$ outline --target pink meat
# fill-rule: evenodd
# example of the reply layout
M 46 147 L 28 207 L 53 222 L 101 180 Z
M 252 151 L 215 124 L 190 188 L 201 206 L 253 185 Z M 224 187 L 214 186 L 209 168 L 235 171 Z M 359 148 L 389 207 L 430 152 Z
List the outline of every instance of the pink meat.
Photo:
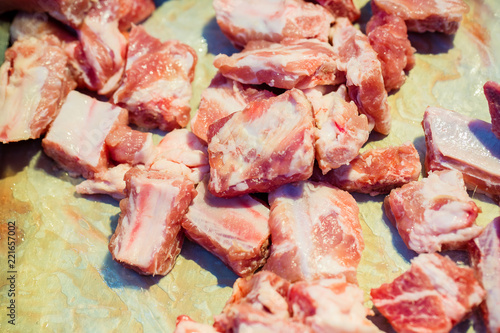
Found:
M 120 164 L 114 167 L 111 167 L 103 171 L 94 174 L 92 179 L 85 180 L 76 186 L 76 192 L 80 194 L 85 194 L 89 195 L 98 194 L 107 194 L 118 200 L 125 199 L 125 190 L 126 184 L 124 178 L 125 174 L 133 167 L 127 164 Z
M 74 89 L 76 85 L 67 68 L 67 57 L 59 47 L 55 38 L 46 37 L 39 39 L 32 37 L 27 37 L 14 43 L 5 53 L 5 61 L 0 68 L 0 142 L 6 143 L 38 138 L 46 132 L 49 126 L 56 117 L 69 92 Z
M 248 276 L 264 264 L 268 255 L 269 239 L 270 233 L 268 224 L 269 214 L 269 209 L 260 202 L 247 195 L 226 199 L 213 196 L 208 190 L 208 176 L 204 181 L 198 184 L 196 189 L 198 193 L 182 222 L 182 226 L 187 236 L 219 258 L 239 276 Z
M 407 247 L 419 253 L 440 251 L 444 249 L 449 250 L 462 249 L 472 239 L 481 234 L 482 228 L 474 224 L 480 210 L 467 193 L 461 173 L 455 170 L 434 171 L 425 179 L 408 183 L 397 189 L 392 190 L 390 194 L 384 201 L 384 207 L 387 215 L 398 230 Z
M 422 32 L 430 31 L 431 32 L 440 32 L 448 34 L 454 34 L 457 30 L 464 14 L 469 11 L 468 5 L 462 0 L 374 0 L 373 5 L 375 10 L 380 10 L 390 14 L 400 16 L 405 22 L 409 31 Z
M 250 41 L 266 40 L 272 42 L 279 42 L 286 38 L 300 39 L 305 38 L 315 38 L 324 42 L 328 42 L 328 30 L 334 18 L 329 12 L 320 6 L 300 0 L 255 0 L 251 2 L 243 0 L 214 0 L 213 5 L 215 10 L 217 22 L 222 31 L 231 41 L 235 46 L 243 47 Z
M 327 9 L 336 17 L 346 17 L 352 22 L 356 21 L 361 15 L 360 11 L 353 2 L 352 0 L 314 0 L 319 4 Z
M 371 297 L 374 304 L 381 313 L 386 317 L 397 332 L 447 332 L 476 306 L 483 300 L 485 293 L 474 276 L 472 269 L 465 267 L 459 267 L 447 257 L 436 254 L 422 254 L 413 260 L 410 270 L 404 273 L 392 282 L 371 290 Z
M 388 14 L 382 11 L 378 11 L 370 20 L 367 24 L 366 30 L 370 44 L 377 54 L 380 61 L 386 90 L 389 91 L 398 89 L 402 86 L 406 79 L 405 71 L 411 70 L 415 64 L 414 50 L 408 38 L 407 29 L 404 20 L 397 16 Z
M 480 120 L 467 117 L 456 112 L 436 107 L 428 107 L 425 112 L 422 124 L 424 131 L 427 150 L 425 164 L 428 172 L 437 170 L 450 169 L 458 170 L 463 174 L 465 183 L 468 189 L 484 193 L 497 200 L 500 198 L 500 146 L 500 140 L 493 134 L 490 124 Z
M 135 26 L 130 33 L 130 42 L 127 55 L 126 73 L 122 83 L 113 96 L 113 102 L 128 109 L 130 113 L 130 121 L 139 126 L 147 128 L 158 128 L 165 131 L 169 131 L 175 128 L 184 127 L 188 124 L 190 109 L 189 103 L 192 93 L 191 84 L 194 78 L 194 71 L 197 60 L 196 52 L 189 46 L 174 40 L 165 42 L 151 36 L 141 26 Z
M 369 194 L 373 196 L 383 193 L 387 193 L 391 190 L 401 186 L 411 181 L 417 180 L 421 171 L 421 165 L 418 153 L 412 143 L 407 143 L 400 146 L 396 146 L 384 148 L 373 149 L 366 151 L 355 158 L 348 165 L 342 166 L 328 173 L 323 179 L 331 184 L 347 191 L 351 191 Z
M 492 81 L 487 81 L 484 86 L 484 93 L 488 102 L 490 115 L 491 117 L 492 130 L 496 137 L 500 140 L 500 84 Z
M 198 323 L 192 320 L 189 316 L 185 315 L 177 316 L 176 323 L 176 327 L 173 333 L 217 333 L 218 331 L 210 325 Z
M 153 0 L 119 0 L 120 5 L 119 16 L 119 29 L 122 31 L 128 30 L 133 24 L 137 24 L 143 21 L 153 13 L 156 8 L 155 4 Z
M 110 132 L 106 138 L 105 142 L 111 158 L 114 161 L 118 163 L 127 163 L 133 165 L 140 164 L 138 163 L 145 164 L 150 159 L 154 149 L 153 142 L 152 133 L 146 133 L 134 130 L 127 125 L 119 124 L 110 131 Z
M 361 32 L 356 28 L 346 18 L 338 18 L 332 32 L 332 40 L 335 57 L 338 59 L 338 69 L 346 73 L 347 85 L 351 99 L 355 102 L 361 112 L 367 116 L 376 131 L 382 134 L 388 134 L 391 127 L 391 116 L 387 101 L 387 91 L 385 90 L 384 79 L 382 73 L 382 67 L 377 54 L 370 44 L 368 37 Z
M 364 246 L 358 214 L 359 210 L 355 200 L 349 193 L 328 185 L 306 181 L 285 185 L 268 194 L 271 207 L 269 224 L 271 231 L 271 254 L 264 268 L 292 282 L 303 280 L 309 280 L 345 276 L 349 282 L 356 283 L 356 270 L 359 263 Z
M 314 159 L 314 141 L 312 109 L 309 102 L 301 91 L 293 89 L 276 97 L 252 102 L 243 110 L 219 120 L 209 127 L 209 143 L 208 148 L 210 168 L 210 177 L 209 190 L 216 196 L 227 197 L 256 192 L 267 192 L 278 187 L 283 184 L 309 178 L 312 174 Z
M 498 217 L 486 226 L 482 234 L 469 243 L 469 250 L 476 275 L 486 292 L 486 296 L 485 301 L 481 304 L 481 308 L 485 322 L 489 332 L 494 333 L 500 332 L 500 312 L 497 310 L 500 303 L 500 279 L 498 278 L 500 274 L 500 217 Z
M 224 76 L 245 84 L 260 84 L 264 83 L 272 87 L 287 89 L 295 87 L 301 89 L 310 88 L 319 85 L 334 85 L 344 82 L 344 75 L 337 70 L 337 61 L 331 46 L 327 43 L 312 39 L 304 40 L 285 39 L 280 44 L 263 41 L 250 41 L 244 50 L 229 57 L 223 54 L 218 55 L 214 61 L 214 65 Z
M 26 37 L 35 37 L 39 39 L 42 39 L 47 36 L 56 37 L 62 44 L 76 41 L 77 39 L 76 35 L 72 34 L 65 26 L 49 16 L 47 13 L 38 13 L 18 12 L 11 23 L 10 30 L 10 37 L 11 41 L 16 41 Z
M 121 213 L 116 230 L 110 240 L 109 249 L 115 261 L 144 275 L 165 275 L 172 269 L 176 258 L 180 252 L 183 239 L 183 234 L 181 228 L 181 221 L 196 193 L 193 183 L 187 179 L 163 172 L 149 171 L 143 171 L 134 167 L 125 176 L 127 197 L 120 202 Z
M 206 142 L 208 142 L 208 129 L 210 125 L 216 121 L 229 115 L 237 111 L 241 111 L 252 101 L 269 98 L 275 96 L 272 92 L 265 90 L 259 90 L 242 84 L 236 81 L 229 79 L 218 73 L 217 73 L 210 83 L 209 87 L 204 90 L 201 95 L 201 99 L 198 111 L 191 120 L 191 129 L 194 134 Z

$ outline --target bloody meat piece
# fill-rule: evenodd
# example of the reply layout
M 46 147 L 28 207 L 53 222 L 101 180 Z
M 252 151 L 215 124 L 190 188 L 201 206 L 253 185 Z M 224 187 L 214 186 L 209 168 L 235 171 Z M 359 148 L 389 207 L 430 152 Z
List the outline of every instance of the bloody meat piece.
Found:
M 352 22 L 356 21 L 361 15 L 360 11 L 353 2 L 352 0 L 314 0 L 319 4 L 327 9 L 336 17 L 346 17 Z
M 133 165 L 140 164 L 145 164 L 153 152 L 154 147 L 153 142 L 152 133 L 146 133 L 134 130 L 127 125 L 121 124 L 117 124 L 110 132 L 106 138 L 106 145 L 112 160 L 119 163 L 127 163 Z
M 384 207 L 387 215 L 398 231 L 407 246 L 418 253 L 439 251 L 443 249 L 450 250 L 461 249 L 472 239 L 477 237 L 483 229 L 474 223 L 480 210 L 474 202 L 468 195 L 461 173 L 455 170 L 431 172 L 428 177 L 420 181 L 411 182 L 391 191 L 390 195 L 385 198 Z
M 492 81 L 485 82 L 484 88 L 484 93 L 488 102 L 489 110 L 491 118 L 492 130 L 496 137 L 500 140 L 500 84 Z
M 189 102 L 192 95 L 191 84 L 194 78 L 194 71 L 197 60 L 197 56 L 194 50 L 189 46 L 174 40 L 163 42 L 147 33 L 145 29 L 139 26 L 134 26 L 130 33 L 130 41 L 127 56 L 126 72 L 122 83 L 113 96 L 113 102 L 128 109 L 131 122 L 145 128 L 158 128 L 165 131 L 169 131 L 176 128 L 184 127 L 188 124 L 190 108 Z
M 128 164 L 119 164 L 119 165 L 112 167 L 94 174 L 92 179 L 85 180 L 75 187 L 77 193 L 90 195 L 97 194 L 107 194 L 118 200 L 125 199 L 125 190 L 126 184 L 124 178 L 125 174 L 133 167 Z
M 228 197 L 255 192 L 267 192 L 286 183 L 308 179 L 312 174 L 314 159 L 314 147 L 313 118 L 311 105 L 302 92 L 295 88 L 276 97 L 252 102 L 242 111 L 237 112 L 219 120 L 209 127 L 209 143 L 208 148 L 210 168 L 210 178 L 209 189 L 215 196 Z
M 447 332 L 484 299 L 485 292 L 474 276 L 473 269 L 466 267 L 459 267 L 447 257 L 435 254 L 421 254 L 412 261 L 411 268 L 392 282 L 371 290 L 371 297 L 374 304 L 381 313 L 386 317 L 397 332 Z

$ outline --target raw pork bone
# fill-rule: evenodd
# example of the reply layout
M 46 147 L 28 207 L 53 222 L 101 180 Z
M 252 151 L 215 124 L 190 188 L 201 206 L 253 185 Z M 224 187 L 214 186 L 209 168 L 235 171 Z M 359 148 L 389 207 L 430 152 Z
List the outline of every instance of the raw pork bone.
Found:
M 378 11 L 368 22 L 366 28 L 367 34 L 370 44 L 377 53 L 381 66 L 386 90 L 389 91 L 398 89 L 402 86 L 406 79 L 405 71 L 411 70 L 415 64 L 414 52 L 417 51 L 412 47 L 407 34 L 407 29 L 403 19 L 395 15 L 388 14 L 382 11 Z
M 192 320 L 189 316 L 185 315 L 179 315 L 176 320 L 176 327 L 173 333 L 219 333 L 211 325 L 198 323 Z
M 145 164 L 150 159 L 154 148 L 152 133 L 146 133 L 136 130 L 134 130 L 127 125 L 121 124 L 116 124 L 106 138 L 106 145 L 109 151 L 110 156 L 112 160 L 118 163 L 127 163 L 133 165 L 140 164 L 138 163 Z
M 468 5 L 462 0 L 374 0 L 372 6 L 374 14 L 378 10 L 401 17 L 405 22 L 409 31 L 420 32 L 441 32 L 447 34 L 453 34 L 458 30 L 459 24 L 462 19 L 463 15 L 469 11 Z
M 286 38 L 300 39 L 305 38 L 315 38 L 324 42 L 328 42 L 328 31 L 335 18 L 326 10 L 320 6 L 300 0 L 255 0 L 251 2 L 243 0 L 214 0 L 213 5 L 215 10 L 217 22 L 222 31 L 236 47 L 243 47 L 250 41 L 266 40 L 272 42 L 279 42 Z
M 329 10 L 336 17 L 346 17 L 352 22 L 356 21 L 361 15 L 360 11 L 355 5 L 352 0 L 314 0 L 322 6 Z
M 208 142 L 208 128 L 212 123 L 237 111 L 241 111 L 252 101 L 269 98 L 276 96 L 272 92 L 265 90 L 259 90 L 227 78 L 218 72 L 210 83 L 209 87 L 202 91 L 199 108 L 191 121 L 191 129 L 194 134 L 206 142 Z
M 269 200 L 271 207 L 269 224 L 271 231 L 271 253 L 266 264 L 263 269 L 268 270 L 292 282 L 345 276 L 350 283 L 357 283 L 356 272 L 364 246 L 361 228 L 358 215 L 359 210 L 355 200 L 349 193 L 325 184 L 304 181 L 285 185 L 270 193 Z
M 183 234 L 181 228 L 181 221 L 196 193 L 193 182 L 183 177 L 168 172 L 146 171 L 133 167 L 125 176 L 127 197 L 120 202 L 121 213 L 116 230 L 110 240 L 109 249 L 115 261 L 144 275 L 166 275 L 173 267 L 176 258 L 180 252 L 183 240 Z
M 370 194 L 372 196 L 384 193 L 388 193 L 393 189 L 418 179 L 421 171 L 421 165 L 418 153 L 412 143 L 407 143 L 402 145 L 368 150 L 354 158 L 350 163 L 333 170 L 320 179 L 344 190 Z
M 496 201 L 500 201 L 500 140 L 496 138 L 491 129 L 491 124 L 462 115 L 456 112 L 436 107 L 428 107 L 425 112 L 422 124 L 424 131 L 427 150 L 425 161 L 425 165 L 428 172 L 437 170 L 450 169 L 458 170 L 463 174 L 465 183 L 468 189 L 488 195 Z
M 126 184 L 124 178 L 125 174 L 133 167 L 127 164 L 120 164 L 109 168 L 104 171 L 99 172 L 93 175 L 93 178 L 85 180 L 76 186 L 76 192 L 80 194 L 85 194 L 89 195 L 98 194 L 107 194 L 118 200 L 125 199 L 125 190 Z
M 454 325 L 459 322 L 476 306 L 483 300 L 485 292 L 474 276 L 473 269 L 466 267 L 459 267 L 447 257 L 435 254 L 421 254 L 412 260 L 411 268 L 389 284 L 384 284 L 380 287 L 371 290 L 371 297 L 374 304 L 381 313 L 386 317 L 397 332 L 449 332 Z
M 485 301 L 481 304 L 481 308 L 485 322 L 489 332 L 494 333 L 500 332 L 500 313 L 497 308 L 500 302 L 500 217 L 498 217 L 486 226 L 482 234 L 469 243 L 469 250 L 476 275 L 486 292 L 486 296 Z
M 209 143 L 208 148 L 210 168 L 210 178 L 209 189 L 212 194 L 221 197 L 230 197 L 255 192 L 268 192 L 286 183 L 308 179 L 312 173 L 314 162 L 314 131 L 312 109 L 311 105 L 303 93 L 295 88 L 276 97 L 252 102 L 243 110 L 232 114 L 217 121 L 209 127 Z
M 191 84 L 194 78 L 194 72 L 197 61 L 197 56 L 194 50 L 189 46 L 174 40 L 163 42 L 151 36 L 141 26 L 134 26 L 130 33 L 130 38 L 125 76 L 120 86 L 113 96 L 113 102 L 128 109 L 131 122 L 145 128 L 158 128 L 165 131 L 170 131 L 175 128 L 184 127 L 188 124 L 190 109 L 189 103 L 192 93 Z
M 67 68 L 67 57 L 57 44 L 57 39 L 50 37 L 39 39 L 32 37 L 27 37 L 14 43 L 5 53 L 5 61 L 0 68 L 0 142 L 6 143 L 38 138 L 46 132 L 52 121 L 56 118 L 67 95 L 76 85 Z
M 488 102 L 490 115 L 491 116 L 492 130 L 496 137 L 500 140 L 500 84 L 492 81 L 487 81 L 483 87 L 486 98 Z
M 105 142 L 106 138 L 112 129 L 118 124 L 127 124 L 127 111 L 109 103 L 99 101 L 76 91 L 72 91 L 68 95 L 66 100 L 61 109 L 59 114 L 52 124 L 46 136 L 42 141 L 42 146 L 46 154 L 53 159 L 64 169 L 74 176 L 82 175 L 86 178 L 93 178 L 95 173 L 106 171 L 109 163 L 107 150 Z
M 391 116 L 387 101 L 387 91 L 385 90 L 384 79 L 382 75 L 382 68 L 377 54 L 370 44 L 368 37 L 361 32 L 356 28 L 345 18 L 338 18 L 332 32 L 332 40 L 335 57 L 337 60 L 338 69 L 346 73 L 348 91 L 351 98 L 357 105 L 361 113 L 366 114 L 375 131 L 385 135 L 390 132 L 391 124 Z
M 264 41 L 252 41 L 248 43 L 244 50 L 229 57 L 223 54 L 218 55 L 214 61 L 214 65 L 224 76 L 246 84 L 266 84 L 272 87 L 287 89 L 296 88 L 302 89 L 311 88 L 318 85 L 335 85 L 345 81 L 344 74 L 337 69 L 337 61 L 331 46 L 327 43 L 312 39 L 308 40 L 285 39 L 280 44 Z
M 384 205 L 386 215 L 397 229 L 408 248 L 420 253 L 441 251 L 443 249 L 450 250 L 463 249 L 470 240 L 477 237 L 483 229 L 474 223 L 480 210 L 474 202 L 468 195 L 463 180 L 462 174 L 455 170 L 446 170 L 438 171 L 429 174 L 428 178 L 418 181 L 411 182 L 391 191 L 390 195 L 385 198 Z
M 359 115 L 357 107 L 354 102 L 348 102 L 346 87 L 342 84 L 336 92 L 332 92 L 325 95 L 318 89 L 314 88 L 305 91 L 306 96 L 310 101 L 313 107 L 316 127 L 315 130 L 315 153 L 318 164 L 324 174 L 331 170 L 347 164 L 359 154 L 359 150 L 368 139 L 370 131 L 366 115 Z

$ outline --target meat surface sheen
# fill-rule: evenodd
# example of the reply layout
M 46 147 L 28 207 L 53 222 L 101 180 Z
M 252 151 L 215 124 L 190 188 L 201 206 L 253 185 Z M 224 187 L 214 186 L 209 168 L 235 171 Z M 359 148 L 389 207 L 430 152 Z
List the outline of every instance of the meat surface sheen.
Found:
M 213 5 L 215 10 L 217 22 L 222 31 L 235 46 L 243 47 L 250 41 L 266 40 L 272 42 L 279 42 L 286 38 L 300 39 L 305 38 L 314 38 L 324 42 L 328 42 L 328 29 L 335 18 L 321 6 L 301 0 L 255 0 L 251 2 L 243 0 L 214 0 Z
M 69 29 L 59 22 L 52 18 L 46 13 L 32 13 L 19 11 L 15 16 L 10 26 L 10 40 L 13 42 L 25 37 L 35 37 L 41 39 L 47 36 L 51 36 L 62 42 L 72 42 L 77 40 L 76 35 L 71 33 Z
M 318 3 L 327 9 L 336 17 L 346 17 L 352 22 L 356 21 L 361 15 L 360 11 L 353 2 L 352 0 L 314 0 Z
M 292 282 L 307 280 L 345 276 L 348 282 L 357 283 L 356 272 L 364 246 L 358 214 L 359 210 L 355 200 L 349 193 L 329 185 L 305 181 L 285 185 L 270 193 L 269 200 L 271 207 L 269 224 L 271 231 L 271 253 L 267 262 L 263 269 L 268 270 Z
M 491 117 L 492 130 L 496 137 L 500 140 L 500 84 L 492 81 L 485 82 L 484 88 L 484 93 L 488 102 L 490 115 Z
M 267 192 L 286 183 L 308 179 L 312 174 L 314 159 L 314 130 L 312 108 L 309 102 L 301 91 L 293 89 L 276 97 L 252 102 L 242 111 L 237 112 L 219 120 L 209 127 L 209 143 L 208 148 L 210 168 L 210 178 L 209 189 L 212 194 L 222 197 L 228 197 L 255 192 Z
M 136 130 L 134 130 L 127 125 L 119 124 L 113 128 L 106 138 L 106 144 L 112 160 L 118 163 L 127 163 L 132 165 L 141 164 L 145 164 L 152 155 L 154 147 L 152 133 L 147 133 Z
M 466 267 L 458 267 L 450 258 L 435 254 L 421 254 L 412 261 L 411 268 L 392 282 L 371 290 L 371 297 L 374 304 L 381 313 L 386 317 L 397 332 L 449 332 L 453 326 L 459 322 L 470 312 L 472 308 L 480 304 L 486 294 L 474 276 L 473 269 Z
M 437 171 L 429 174 L 428 178 L 411 182 L 391 191 L 390 195 L 385 198 L 384 203 L 386 214 L 395 226 L 407 246 L 418 253 L 463 249 L 470 240 L 481 234 L 482 228 L 474 224 L 480 210 L 467 193 L 461 173 L 455 170 L 447 170 L 445 171 Z

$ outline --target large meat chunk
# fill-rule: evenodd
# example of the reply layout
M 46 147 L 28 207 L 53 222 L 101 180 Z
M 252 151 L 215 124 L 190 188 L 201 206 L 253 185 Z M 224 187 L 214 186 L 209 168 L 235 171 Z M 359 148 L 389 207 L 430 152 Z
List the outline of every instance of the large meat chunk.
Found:
M 229 115 L 237 111 L 243 110 L 250 102 L 261 99 L 265 99 L 276 96 L 272 92 L 265 90 L 261 90 L 246 86 L 236 81 L 229 79 L 218 73 L 217 73 L 210 83 L 209 87 L 203 90 L 198 111 L 191 120 L 191 129 L 194 134 L 206 142 L 208 142 L 208 129 L 210 125 L 216 121 Z
M 314 132 L 312 108 L 302 91 L 293 89 L 273 98 L 252 102 L 243 110 L 219 120 L 209 127 L 209 143 L 208 148 L 210 168 L 210 178 L 209 189 L 216 196 L 227 197 L 256 192 L 267 192 L 286 183 L 308 179 L 312 174 L 314 159 Z
M 167 131 L 180 127 L 184 127 L 188 124 L 190 108 L 189 102 L 192 94 L 191 82 L 194 78 L 194 71 L 197 60 L 197 56 L 194 50 L 189 46 L 174 40 L 165 42 L 151 36 L 141 26 L 134 26 L 130 34 L 130 42 L 127 55 L 126 73 L 123 81 L 113 96 L 114 103 L 127 108 L 130 112 L 130 121 L 142 127 L 149 128 L 157 128 Z
M 390 14 L 400 16 L 405 22 L 409 31 L 422 32 L 430 31 L 431 32 L 440 32 L 448 34 L 453 34 L 458 30 L 459 24 L 464 14 L 468 12 L 469 8 L 467 4 L 462 0 L 374 0 L 373 5 L 374 11 L 380 10 Z
M 484 193 L 492 197 L 497 201 L 500 197 L 500 140 L 493 134 L 490 124 L 480 120 L 467 117 L 456 112 L 436 107 L 428 107 L 425 112 L 422 124 L 424 131 L 427 150 L 425 161 L 425 165 L 428 172 L 437 170 L 450 169 L 458 170 L 463 174 L 465 183 L 468 189 Z
M 264 40 L 272 42 L 279 42 L 285 38 L 315 38 L 324 42 L 328 42 L 328 31 L 334 19 L 329 12 L 320 6 L 300 0 L 255 0 L 251 2 L 243 0 L 214 0 L 213 4 L 216 14 L 217 22 L 222 31 L 231 41 L 235 46 L 244 47 L 249 41 Z
M 0 68 L 0 142 L 5 143 L 37 138 L 46 132 L 49 126 L 56 117 L 67 95 L 76 85 L 67 68 L 67 57 L 57 44 L 57 40 L 50 37 L 39 39 L 32 37 L 27 37 L 14 43 L 5 53 L 5 61 Z
M 483 229 L 474 223 L 480 210 L 467 193 L 461 173 L 455 170 L 434 171 L 425 179 L 408 183 L 397 189 L 392 190 L 389 196 L 384 199 L 384 206 L 387 216 L 395 226 L 407 246 L 418 253 L 440 251 L 444 249 L 448 250 L 461 249 L 472 239 L 477 237 Z
M 146 133 L 134 130 L 127 125 L 121 124 L 117 124 L 111 131 L 106 138 L 106 145 L 109 151 L 112 160 L 118 163 L 127 163 L 133 165 L 140 164 L 138 163 L 145 164 L 150 159 L 153 152 L 153 142 L 152 133 Z
M 328 9 L 336 17 L 346 17 L 352 22 L 356 21 L 361 15 L 360 11 L 353 2 L 353 0 L 314 0 L 321 5 Z
M 120 5 L 119 16 L 119 29 L 122 31 L 128 30 L 132 24 L 137 24 L 143 21 L 153 13 L 155 9 L 155 2 L 152 0 L 119 0 Z
M 107 194 L 118 200 L 125 199 L 125 192 L 126 184 L 124 179 L 125 175 L 133 166 L 126 164 L 119 164 L 119 165 L 112 167 L 94 174 L 92 179 L 88 179 L 83 181 L 75 187 L 77 193 L 90 195 L 97 194 Z
M 500 217 L 498 217 L 486 226 L 482 234 L 470 242 L 469 250 L 471 255 L 471 259 L 475 269 L 478 278 L 486 292 L 486 296 L 485 300 L 481 305 L 481 309 L 483 313 L 484 319 L 490 333 L 500 333 L 500 313 L 497 308 L 500 302 Z
M 181 249 L 183 238 L 181 227 L 181 221 L 196 193 L 193 183 L 185 178 L 164 172 L 144 171 L 134 167 L 125 176 L 127 197 L 120 202 L 121 213 L 116 230 L 110 240 L 109 249 L 114 259 L 123 265 L 145 275 L 165 275 L 171 270 Z
M 332 40 L 335 57 L 338 59 L 338 68 L 346 73 L 347 85 L 351 99 L 355 102 L 361 113 L 366 114 L 371 123 L 374 127 L 374 130 L 382 134 L 388 134 L 391 127 L 391 116 L 387 101 L 387 92 L 385 88 L 381 64 L 375 51 L 370 44 L 368 37 L 361 32 L 356 28 L 346 18 L 338 18 L 332 32 Z
M 371 297 L 375 306 L 386 317 L 397 332 L 447 332 L 476 306 L 480 304 L 484 297 L 485 292 L 474 276 L 472 269 L 464 267 L 459 267 L 447 257 L 436 254 L 422 254 L 412 260 L 411 268 L 392 282 L 371 290 Z
M 272 87 L 287 89 L 295 87 L 301 89 L 310 88 L 319 85 L 333 85 L 341 83 L 345 80 L 343 73 L 339 72 L 337 68 L 337 61 L 331 46 L 327 43 L 316 40 L 297 40 L 287 39 L 278 44 L 264 41 L 255 41 L 249 42 L 244 50 L 229 57 L 223 54 L 217 56 L 214 61 L 214 65 L 224 76 L 246 84 L 266 84 Z
M 364 245 L 358 214 L 359 210 L 355 200 L 349 193 L 328 185 L 306 181 L 282 186 L 269 194 L 269 199 L 271 210 L 269 223 L 271 231 L 271 253 L 264 269 L 271 271 L 291 282 L 345 276 L 348 282 L 356 283 L 356 270 L 359 263 Z
M 198 193 L 182 222 L 182 226 L 187 236 L 219 258 L 239 276 L 248 276 L 265 263 L 268 253 L 270 231 L 268 226 L 269 210 L 265 205 L 254 199 L 249 194 L 233 198 L 219 198 L 212 195 L 208 190 L 208 176 L 204 181 L 199 183 L 196 189 Z
M 485 82 L 484 88 L 484 93 L 488 102 L 490 115 L 491 117 L 492 130 L 496 137 L 500 140 L 500 84 L 492 81 Z

